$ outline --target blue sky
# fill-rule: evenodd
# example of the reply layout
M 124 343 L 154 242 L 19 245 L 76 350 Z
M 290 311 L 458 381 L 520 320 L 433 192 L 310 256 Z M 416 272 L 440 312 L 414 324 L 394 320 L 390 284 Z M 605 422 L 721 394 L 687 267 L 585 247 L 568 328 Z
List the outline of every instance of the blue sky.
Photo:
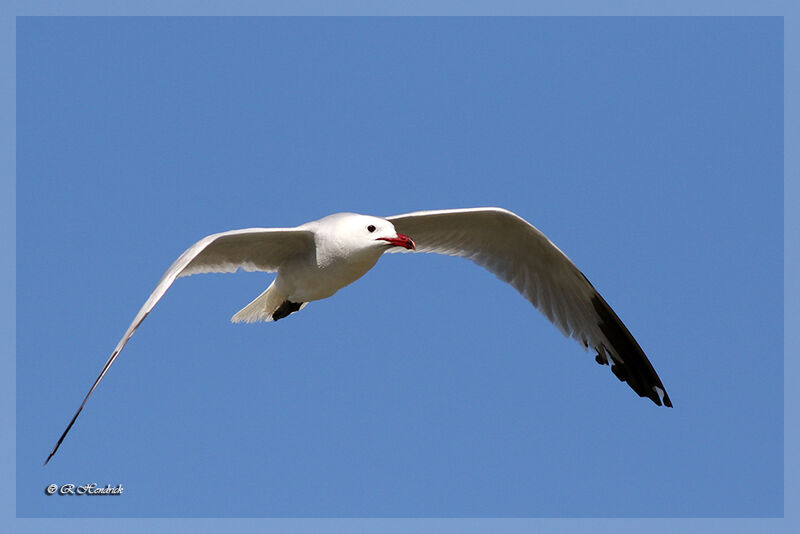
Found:
M 17 513 L 21 516 L 409 516 L 774 516 L 783 514 L 782 224 L 783 120 L 782 22 L 778 19 L 713 19 L 23 19 L 17 25 Z M 166 267 L 185 248 L 208 233 L 248 226 L 289 226 L 342 210 L 388 215 L 413 210 L 482 205 L 510 208 L 546 232 L 584 271 L 634 333 L 666 384 L 676 408 L 660 409 L 638 397 L 551 326 L 513 290 L 464 260 L 428 256 L 390 255 L 360 282 L 276 325 L 231 325 L 227 319 L 267 285 L 269 274 L 199 276 L 179 281 L 146 321 L 99 388 L 54 460 L 43 470 L 41 463 L 127 325 Z M 45 497 L 47 483 L 85 479 L 126 486 L 126 496 L 109 502 Z

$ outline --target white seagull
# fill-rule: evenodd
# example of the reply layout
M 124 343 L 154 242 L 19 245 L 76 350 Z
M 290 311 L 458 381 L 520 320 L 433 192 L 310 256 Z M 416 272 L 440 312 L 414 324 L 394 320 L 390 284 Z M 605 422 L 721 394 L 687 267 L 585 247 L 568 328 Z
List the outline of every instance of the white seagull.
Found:
M 134 332 L 177 278 L 199 273 L 230 273 L 239 270 L 277 272 L 277 276 L 266 290 L 232 317 L 233 322 L 276 321 L 302 309 L 310 302 L 327 298 L 358 279 L 373 267 L 384 252 L 415 252 L 436 253 L 466 258 L 485 268 L 516 289 L 539 310 L 566 336 L 574 338 L 586 349 L 592 348 L 599 364 L 611 365 L 611 370 L 618 379 L 626 382 L 639 396 L 648 398 L 658 405 L 672 406 L 663 384 L 641 348 L 616 314 L 571 260 L 539 230 L 516 214 L 500 208 L 465 209 L 422 211 L 383 218 L 352 213 L 338 213 L 292 228 L 252 228 L 218 233 L 205 237 L 186 250 L 167 270 L 124 334 L 45 462 L 52 458 L 93 392 Z

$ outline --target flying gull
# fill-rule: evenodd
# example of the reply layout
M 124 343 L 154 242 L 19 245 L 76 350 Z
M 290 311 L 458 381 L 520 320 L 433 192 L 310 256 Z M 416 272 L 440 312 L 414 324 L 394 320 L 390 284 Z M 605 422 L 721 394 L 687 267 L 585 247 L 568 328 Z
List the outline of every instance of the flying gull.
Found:
M 571 260 L 539 230 L 513 212 L 499 208 L 473 208 L 469 209 L 421 211 L 384 218 L 350 213 L 335 214 L 292 228 L 252 228 L 218 233 L 205 237 L 186 250 L 167 270 L 124 334 L 45 462 L 53 457 L 91 395 L 132 335 L 177 278 L 200 273 L 227 273 L 239 270 L 277 272 L 277 276 L 266 290 L 232 317 L 233 322 L 277 321 L 303 309 L 309 302 L 327 298 L 358 279 L 373 267 L 384 252 L 415 252 L 436 253 L 466 258 L 485 268 L 516 289 L 539 310 L 566 336 L 574 338 L 586 349 L 593 349 L 599 364 L 608 365 L 619 380 L 626 382 L 639 396 L 648 398 L 658 405 L 672 406 L 663 384 L 642 349 L 616 314 Z

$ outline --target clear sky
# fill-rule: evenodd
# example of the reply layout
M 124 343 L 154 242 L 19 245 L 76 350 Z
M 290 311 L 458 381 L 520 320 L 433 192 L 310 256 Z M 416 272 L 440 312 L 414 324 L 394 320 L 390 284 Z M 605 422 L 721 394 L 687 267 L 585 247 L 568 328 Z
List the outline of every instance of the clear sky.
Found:
M 783 514 L 783 41 L 781 19 L 698 18 L 634 19 L 36 19 L 17 22 L 17 512 L 19 516 L 250 517 L 411 517 L 778 516 Z M 144 323 L 88 404 L 60 451 L 46 469 L 40 466 L 129 322 L 170 263 L 190 244 L 209 233 L 250 226 L 291 226 L 341 210 L 386 215 L 416 210 L 489 205 L 508 207 L 540 228 L 575 261 L 631 329 L 658 371 L 676 407 L 667 410 L 639 397 L 558 331 L 512 289 L 463 259 L 417 255 L 388 255 L 361 281 L 277 324 L 233 325 L 227 319 L 268 285 L 270 274 L 205 275 L 179 280 Z M 123 484 L 125 498 L 48 498 L 42 490 L 53 482 Z

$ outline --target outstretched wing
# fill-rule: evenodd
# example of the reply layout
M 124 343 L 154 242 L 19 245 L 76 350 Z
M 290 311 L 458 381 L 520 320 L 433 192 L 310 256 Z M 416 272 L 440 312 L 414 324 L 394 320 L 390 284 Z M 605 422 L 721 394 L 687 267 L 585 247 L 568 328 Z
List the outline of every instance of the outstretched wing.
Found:
M 291 228 L 287 229 L 252 228 L 219 233 L 205 237 L 186 250 L 166 271 L 149 297 L 137 314 L 109 358 L 81 404 L 45 462 L 46 465 L 57 450 L 95 389 L 137 328 L 177 278 L 199 273 L 219 273 L 234 272 L 238 270 L 273 272 L 287 259 L 297 255 L 309 253 L 314 246 L 314 234 L 307 230 Z
M 663 384 L 642 349 L 616 314 L 570 259 L 539 230 L 512 212 L 498 208 L 475 208 L 471 209 L 424 211 L 388 217 L 398 231 L 411 237 L 416 245 L 416 252 L 428 252 L 464 257 L 487 269 L 515 288 L 550 320 L 564 335 L 573 337 L 586 348 L 592 347 L 597 353 L 596 362 L 603 364 L 611 363 L 611 370 L 621 381 L 625 381 L 640 396 L 649 398 L 658 405 L 672 406 Z M 396 246 L 388 252 L 407 252 Z

